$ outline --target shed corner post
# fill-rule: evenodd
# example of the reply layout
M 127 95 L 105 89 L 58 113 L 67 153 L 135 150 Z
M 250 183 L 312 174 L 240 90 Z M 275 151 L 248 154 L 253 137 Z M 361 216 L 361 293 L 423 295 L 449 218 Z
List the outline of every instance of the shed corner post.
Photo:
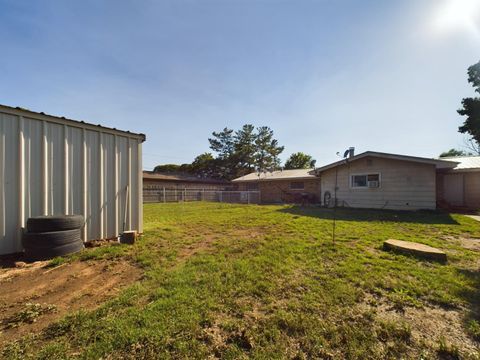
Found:
M 67 125 L 63 125 L 64 141 L 63 145 L 64 155 L 64 210 L 64 214 L 69 214 L 70 203 L 69 199 L 70 193 L 70 183 L 69 160 L 69 150 L 68 133 L 68 129 Z
M 87 178 L 88 174 L 87 144 L 86 129 L 82 127 L 82 188 L 82 210 L 84 218 L 83 235 L 83 240 L 85 244 L 88 240 L 88 183 Z
M 137 163 L 138 178 L 137 182 L 138 190 L 138 227 L 138 232 L 143 234 L 143 174 L 142 151 L 142 141 L 136 140 L 138 144 L 137 159 L 138 165 Z
M 49 203 L 49 181 L 48 176 L 49 178 L 48 165 L 48 127 L 47 123 L 44 119 L 42 122 L 42 150 L 41 148 L 42 153 L 41 157 L 42 185 L 43 194 L 42 199 L 42 210 L 44 216 L 49 215 L 49 209 L 48 211 Z
M 19 160 L 18 167 L 18 175 L 19 177 L 18 182 L 19 190 L 18 199 L 19 203 L 18 210 L 18 233 L 19 239 L 18 244 L 21 244 L 21 240 L 25 223 L 25 160 L 24 127 L 24 120 L 23 116 L 19 116 L 18 139 Z

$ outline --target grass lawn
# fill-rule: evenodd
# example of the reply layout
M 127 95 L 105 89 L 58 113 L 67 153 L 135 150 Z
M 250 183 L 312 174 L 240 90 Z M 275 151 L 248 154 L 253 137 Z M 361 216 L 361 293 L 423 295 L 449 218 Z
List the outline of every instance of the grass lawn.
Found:
M 161 358 L 293 358 L 357 359 L 412 358 L 479 358 L 480 320 L 480 297 L 479 248 L 475 248 L 476 239 L 480 239 L 480 223 L 464 216 L 435 213 L 408 213 L 350 210 L 338 210 L 336 243 L 331 240 L 332 211 L 313 207 L 237 205 L 210 203 L 150 204 L 144 206 L 145 236 L 133 246 L 109 246 L 90 249 L 66 261 L 106 258 L 124 259 L 138 264 L 145 272 L 145 277 L 94 311 L 75 313 L 41 332 L 7 345 L 3 351 L 4 358 Z M 444 249 L 450 258 L 446 265 L 382 251 L 382 242 L 389 238 L 419 242 Z

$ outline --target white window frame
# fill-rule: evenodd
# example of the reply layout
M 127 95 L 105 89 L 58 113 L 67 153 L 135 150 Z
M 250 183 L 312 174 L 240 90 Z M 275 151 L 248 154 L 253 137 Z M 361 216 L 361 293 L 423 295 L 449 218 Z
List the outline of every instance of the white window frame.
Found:
M 350 174 L 350 179 L 349 183 L 351 189 L 368 189 L 372 190 L 379 189 L 382 187 L 382 182 L 381 173 L 379 172 L 369 172 L 367 173 L 358 173 Z M 355 176 L 366 176 L 367 178 L 367 186 L 354 186 L 354 180 L 353 180 Z M 368 176 L 370 175 L 378 175 L 378 178 L 379 186 L 375 188 L 370 188 L 368 185 Z
M 291 181 L 289 185 L 290 190 L 305 190 L 305 182 L 303 181 Z M 295 183 L 302 183 L 303 185 L 303 187 L 301 188 L 292 188 L 292 184 Z

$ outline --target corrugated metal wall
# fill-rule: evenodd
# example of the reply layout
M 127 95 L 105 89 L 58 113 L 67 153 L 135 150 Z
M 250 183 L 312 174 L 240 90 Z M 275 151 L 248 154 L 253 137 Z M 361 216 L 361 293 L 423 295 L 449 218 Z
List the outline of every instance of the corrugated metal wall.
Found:
M 143 138 L 138 135 L 50 117 L 40 115 L 36 116 L 29 112 L 23 114 L 22 110 L 11 111 L 0 108 L 0 254 L 7 254 L 21 251 L 21 230 L 30 216 L 62 214 L 83 214 L 86 220 L 84 231 L 84 241 L 89 240 L 116 237 L 123 229 L 126 202 L 126 230 L 135 229 L 142 232 L 142 157 L 141 150 Z M 129 196 L 127 200 L 127 184 Z

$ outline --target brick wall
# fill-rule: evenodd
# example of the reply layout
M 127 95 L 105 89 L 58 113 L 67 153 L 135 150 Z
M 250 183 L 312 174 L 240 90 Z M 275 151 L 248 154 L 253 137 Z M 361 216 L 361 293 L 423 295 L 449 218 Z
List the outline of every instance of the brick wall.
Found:
M 261 193 L 261 203 L 298 203 L 302 201 L 302 194 L 308 194 L 310 199 L 311 199 L 315 202 L 319 202 L 320 188 L 320 178 L 312 178 L 314 179 L 298 180 L 293 179 L 291 180 L 267 180 L 255 181 L 258 185 L 258 189 Z M 291 189 L 291 182 L 304 182 L 304 189 Z M 246 184 L 252 184 L 252 182 L 246 182 L 242 183 L 237 183 L 238 189 L 242 191 L 250 190 L 248 189 Z

